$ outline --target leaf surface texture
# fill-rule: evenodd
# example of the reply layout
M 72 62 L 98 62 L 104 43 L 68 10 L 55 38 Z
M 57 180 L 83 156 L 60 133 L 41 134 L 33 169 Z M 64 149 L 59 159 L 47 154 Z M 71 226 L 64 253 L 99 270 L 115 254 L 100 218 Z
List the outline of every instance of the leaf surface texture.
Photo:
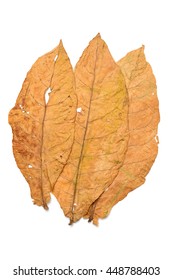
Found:
M 15 107 L 9 112 L 9 122 L 12 127 L 13 133 L 13 150 L 17 165 L 26 179 L 30 187 L 31 195 L 36 205 L 41 205 L 47 210 L 47 204 L 50 199 L 50 194 L 68 158 L 74 138 L 74 121 L 76 113 L 76 96 L 74 88 L 74 74 L 68 57 L 61 42 L 59 46 L 49 53 L 39 58 L 34 64 L 28 73 L 16 102 Z M 49 94 L 49 99 L 46 104 L 46 94 Z
M 138 49 L 129 53 L 123 58 L 118 63 L 124 75 L 127 87 L 129 98 L 129 134 L 130 136 L 128 144 L 128 148 L 125 157 L 124 163 L 120 169 L 117 176 L 109 187 L 90 208 L 89 218 L 96 224 L 98 223 L 98 218 L 103 218 L 107 216 L 114 205 L 125 197 L 128 193 L 141 185 L 145 182 L 145 178 L 154 162 L 158 152 L 158 144 L 157 129 L 159 121 L 158 99 L 157 97 L 156 82 L 151 67 L 145 58 L 144 51 L 144 46 Z
M 39 58 L 34 64 L 27 75 L 14 107 L 9 114 L 9 120 L 13 133 L 13 152 L 17 164 L 29 185 L 32 199 L 34 203 L 47 209 L 51 192 L 56 197 L 66 217 L 70 218 L 70 225 L 83 217 L 97 225 L 99 218 L 105 218 L 110 212 L 113 206 L 121 200 L 130 192 L 144 183 L 146 177 L 154 162 L 158 152 L 158 138 L 157 134 L 159 119 L 159 108 L 155 78 L 150 65 L 145 58 L 143 46 L 129 53 L 116 64 L 106 44 L 99 34 L 88 44 L 73 71 L 70 61 L 61 41 L 55 49 Z
M 73 148 L 69 160 L 62 173 L 54 189 L 54 194 L 58 199 L 64 211 L 65 215 L 69 217 L 72 223 L 80 219 L 87 212 L 89 207 L 110 184 L 117 174 L 119 168 L 122 164 L 127 145 L 128 137 L 128 101 L 124 78 L 119 67 L 115 63 L 105 43 L 98 34 L 91 42 L 80 58 L 75 70 L 76 88 L 76 92 L 78 99 L 78 107 L 83 110 L 77 114 L 75 125 L 75 135 Z

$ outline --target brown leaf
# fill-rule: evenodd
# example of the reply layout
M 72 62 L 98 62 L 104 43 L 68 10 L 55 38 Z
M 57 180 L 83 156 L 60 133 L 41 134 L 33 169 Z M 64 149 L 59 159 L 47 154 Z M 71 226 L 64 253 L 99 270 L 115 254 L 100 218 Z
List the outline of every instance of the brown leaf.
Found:
M 68 161 L 55 186 L 53 192 L 60 204 L 66 216 L 70 218 L 71 223 L 75 222 L 87 213 L 89 207 L 112 182 L 116 176 L 120 167 L 123 162 L 129 136 L 127 123 L 128 109 L 128 101 L 124 78 L 119 68 L 114 61 L 105 43 L 98 34 L 90 43 L 77 64 L 75 71 L 76 87 L 76 92 L 78 99 L 78 110 L 75 126 L 75 135 L 73 147 Z
M 47 209 L 51 191 L 58 200 L 66 216 L 70 218 L 70 225 L 83 217 L 88 217 L 94 224 L 98 224 L 98 219 L 106 217 L 116 203 L 125 197 L 128 193 L 144 183 L 146 177 L 157 155 L 158 143 L 157 130 L 159 119 L 158 99 L 156 92 L 156 82 L 150 66 L 145 60 L 144 47 L 129 53 L 116 64 L 113 59 L 105 43 L 98 34 L 90 43 L 82 55 L 75 69 L 75 84 L 74 80 L 74 74 L 68 57 L 61 42 L 57 48 L 37 60 L 28 73 L 14 108 L 9 112 L 9 119 L 13 132 L 13 150 L 17 165 L 30 185 L 31 195 L 35 204 L 40 205 Z
M 9 122 L 12 127 L 13 133 L 13 150 L 16 162 L 22 173 L 30 186 L 31 194 L 35 204 L 40 205 L 47 209 L 47 204 L 50 199 L 50 193 L 65 165 L 70 153 L 74 135 L 74 121 L 76 113 L 76 97 L 74 89 L 74 74 L 68 57 L 61 42 L 58 47 L 52 51 L 39 58 L 34 64 L 28 73 L 14 108 L 9 112 Z M 46 103 L 46 97 L 49 92 L 49 99 Z
M 130 137 L 128 145 L 128 148 L 123 166 L 121 167 L 117 176 L 113 182 L 98 199 L 96 202 L 91 205 L 88 215 L 94 224 L 98 224 L 98 219 L 106 217 L 114 205 L 124 198 L 128 193 L 141 185 L 145 182 L 145 178 L 151 167 L 157 155 L 158 149 L 158 144 L 157 129 L 159 121 L 159 117 L 158 100 L 156 90 L 156 82 L 150 65 L 146 62 L 144 52 L 144 46 L 138 49 L 129 53 L 122 59 L 118 63 L 125 78 L 129 96 L 129 127 Z

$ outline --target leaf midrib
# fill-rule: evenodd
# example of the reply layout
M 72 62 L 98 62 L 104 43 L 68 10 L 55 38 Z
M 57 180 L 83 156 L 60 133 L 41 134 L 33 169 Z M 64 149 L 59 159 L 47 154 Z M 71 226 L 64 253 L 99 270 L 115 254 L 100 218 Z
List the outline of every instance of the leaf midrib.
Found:
M 49 100 L 48 100 L 47 104 L 45 99 L 44 113 L 42 121 L 42 127 L 41 131 L 42 131 L 41 135 L 42 135 L 41 139 L 40 156 L 41 161 L 40 165 L 41 169 L 40 167 L 41 173 L 41 194 L 42 198 L 43 206 L 45 210 L 48 210 L 48 207 L 46 202 L 44 198 L 43 185 L 43 168 L 44 162 L 43 158 L 44 142 L 44 135 L 45 135 L 44 131 L 45 125 L 44 126 L 46 119 L 46 115 L 49 102 Z M 50 79 L 49 87 L 47 88 L 50 88 L 52 93 L 52 91 L 51 87 L 54 74 L 55 66 L 57 61 L 58 60 L 54 61 L 52 73 Z M 44 94 L 44 98 L 47 90 L 48 89 L 46 89 Z
M 95 61 L 93 75 L 93 80 L 91 88 L 91 93 L 89 102 L 88 111 L 88 115 L 87 115 L 85 131 L 83 137 L 83 139 L 81 147 L 81 151 L 77 167 L 77 171 L 75 180 L 74 185 L 74 191 L 72 205 L 71 207 L 72 217 L 70 220 L 70 224 L 72 224 L 74 219 L 74 211 L 73 207 L 75 202 L 77 190 L 77 186 L 80 173 L 79 172 L 81 164 L 83 158 L 83 154 L 85 143 L 87 131 L 88 130 L 89 120 L 91 108 L 91 104 L 92 100 L 94 86 L 95 82 L 95 78 L 96 76 L 95 74 L 97 62 L 98 50 L 98 40 L 97 43 L 95 58 Z

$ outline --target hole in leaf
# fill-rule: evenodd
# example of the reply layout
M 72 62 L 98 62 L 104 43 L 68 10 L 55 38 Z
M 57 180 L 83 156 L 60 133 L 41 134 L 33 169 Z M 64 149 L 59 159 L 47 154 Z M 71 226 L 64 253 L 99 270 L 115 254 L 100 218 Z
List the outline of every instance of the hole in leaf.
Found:
M 82 111 L 82 108 L 80 106 L 79 109 L 78 107 L 76 111 L 79 113 L 83 112 Z
M 54 59 L 55 63 L 58 58 L 58 54 L 57 54 Z
M 157 143 L 159 143 L 159 138 L 157 134 L 155 137 L 156 144 Z
M 32 168 L 32 165 L 30 164 L 29 163 L 28 168 Z
M 51 91 L 51 88 L 50 87 L 46 90 L 45 95 L 45 103 L 47 104 L 48 103 Z

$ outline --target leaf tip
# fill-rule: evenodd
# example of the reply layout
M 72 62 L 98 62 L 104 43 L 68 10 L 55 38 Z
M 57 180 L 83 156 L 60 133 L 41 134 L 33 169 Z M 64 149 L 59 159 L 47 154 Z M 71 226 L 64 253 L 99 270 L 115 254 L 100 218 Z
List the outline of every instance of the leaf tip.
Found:
M 94 40 L 101 39 L 101 37 L 100 33 L 96 33 L 98 34 L 92 39 Z
M 59 46 L 62 46 L 63 48 L 63 44 L 62 39 L 60 39 Z

